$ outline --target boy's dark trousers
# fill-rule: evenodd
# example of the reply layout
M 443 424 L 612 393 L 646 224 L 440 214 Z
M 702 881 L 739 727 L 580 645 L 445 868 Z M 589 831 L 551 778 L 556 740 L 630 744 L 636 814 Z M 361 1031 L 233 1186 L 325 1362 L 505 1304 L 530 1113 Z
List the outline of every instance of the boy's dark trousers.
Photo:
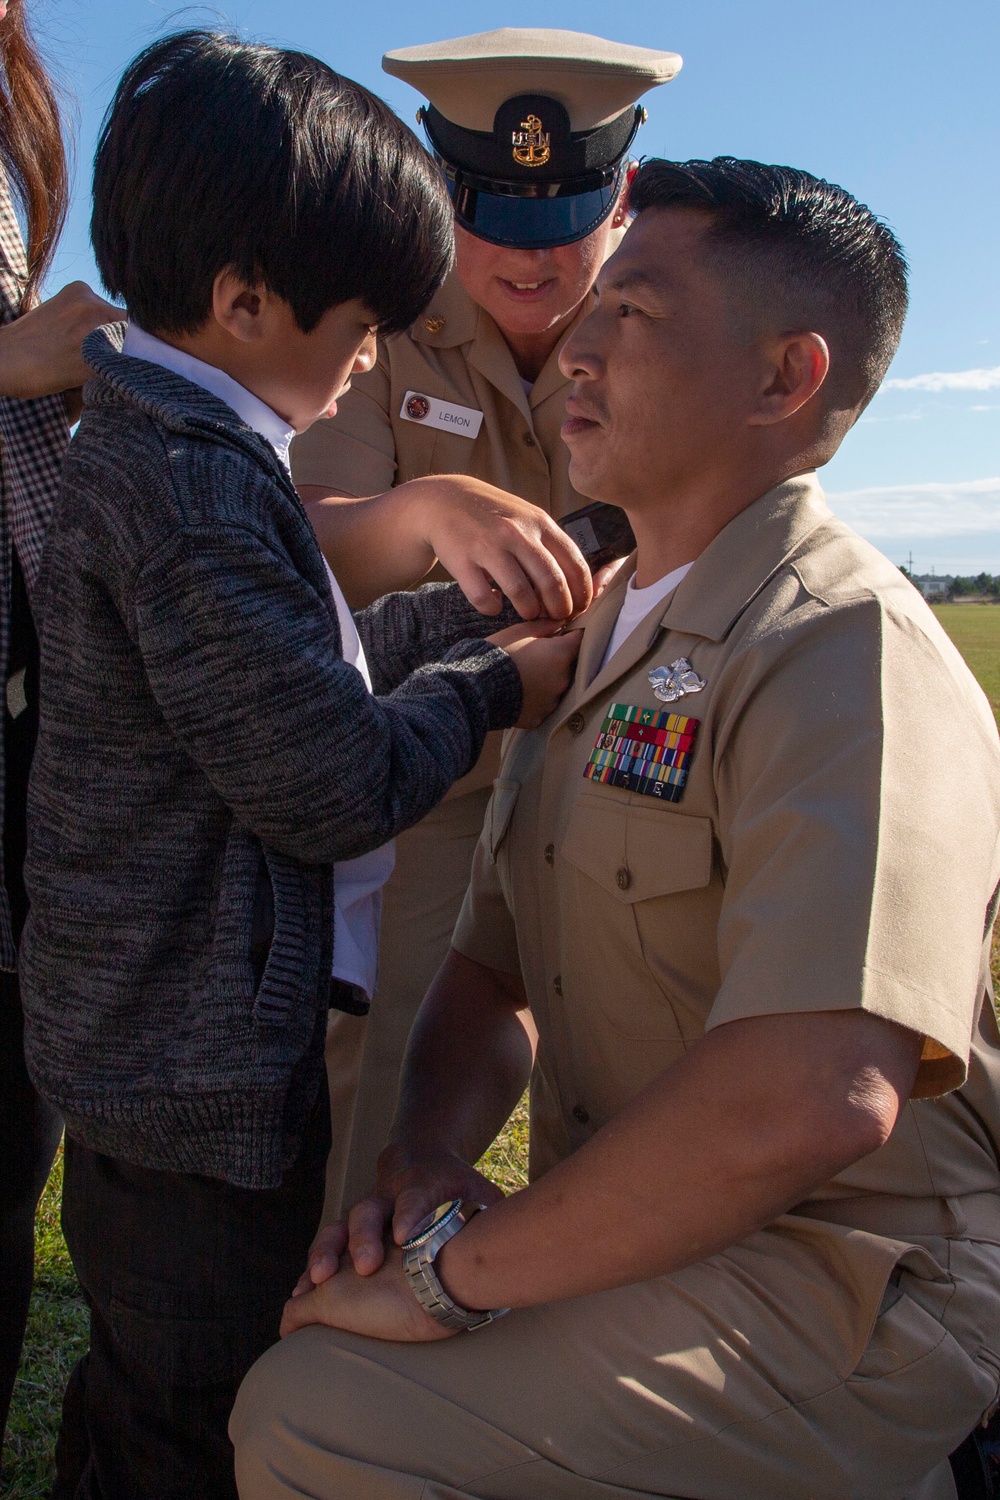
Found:
M 201 1176 L 152 1171 L 103 1156 L 67 1139 L 63 1207 L 63 1231 L 91 1310 L 90 1352 L 71 1374 L 64 1403 L 52 1500 L 237 1500 L 227 1423 L 240 1381 L 257 1357 L 276 1341 L 283 1305 L 305 1266 L 308 1247 L 320 1221 L 330 1137 L 328 1095 L 321 1086 L 299 1156 L 279 1188 L 254 1192 Z

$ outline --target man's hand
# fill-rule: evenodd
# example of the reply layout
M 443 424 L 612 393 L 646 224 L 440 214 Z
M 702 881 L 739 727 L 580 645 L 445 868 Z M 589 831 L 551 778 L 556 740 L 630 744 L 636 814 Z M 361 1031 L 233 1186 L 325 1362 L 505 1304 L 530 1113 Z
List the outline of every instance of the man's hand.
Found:
M 99 325 L 124 319 L 126 313 L 99 297 L 83 282 L 73 282 L 53 297 L 0 329 L 0 394 L 24 399 L 77 390 L 93 373 L 82 359 L 80 349 L 83 338 Z M 74 412 L 68 404 L 69 419 L 75 420 Z
M 452 1151 L 441 1148 L 415 1158 L 401 1145 L 390 1144 L 379 1158 L 376 1187 L 371 1195 L 355 1204 L 346 1220 L 321 1228 L 310 1248 L 307 1268 L 292 1294 L 296 1299 L 336 1274 L 346 1251 L 357 1274 L 371 1277 L 385 1262 L 387 1235 L 400 1247 L 413 1234 L 417 1225 L 440 1205 L 454 1199 L 492 1205 L 503 1200 L 501 1189 Z
M 570 684 L 582 637 L 582 630 L 576 629 L 561 634 L 562 626 L 556 622 L 536 621 L 530 625 L 510 627 L 487 638 L 492 644 L 502 647 L 513 659 L 521 677 L 523 692 L 522 712 L 515 727 L 527 730 L 535 729 L 554 711 Z
M 312 1290 L 289 1300 L 285 1307 L 280 1330 L 282 1338 L 308 1324 L 319 1324 L 370 1337 L 399 1342 L 426 1342 L 451 1337 L 454 1331 L 444 1327 L 423 1310 L 413 1294 L 403 1270 L 401 1252 L 394 1248 L 377 1274 L 362 1278 L 350 1265 Z

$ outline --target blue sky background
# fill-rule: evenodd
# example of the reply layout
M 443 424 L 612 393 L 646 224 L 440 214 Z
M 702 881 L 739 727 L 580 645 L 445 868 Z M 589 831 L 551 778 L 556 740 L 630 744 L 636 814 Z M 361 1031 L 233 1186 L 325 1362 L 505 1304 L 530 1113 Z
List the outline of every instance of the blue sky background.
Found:
M 345 0 L 233 0 L 227 5 L 179 8 L 162 0 L 27 0 L 39 34 L 60 71 L 76 115 L 76 193 L 50 288 L 78 276 L 97 284 L 88 238 L 90 161 L 99 121 L 124 63 L 153 36 L 186 24 L 230 25 L 253 37 L 310 50 L 383 95 L 410 122 L 421 100 L 406 85 L 380 72 L 383 51 L 509 24 L 564 27 L 682 53 L 685 65 L 677 80 L 645 97 L 650 117 L 637 142 L 643 154 L 682 158 L 726 153 L 801 166 L 845 185 L 886 218 L 900 237 L 912 267 L 912 308 L 902 345 L 886 385 L 824 475 L 834 508 L 899 563 L 911 553 L 916 571 L 1000 571 L 1000 135 L 996 67 L 1000 43 L 1000 7 L 995 0 L 965 0 L 952 8 L 925 0 L 841 0 L 835 5 L 786 0 L 634 0 L 625 5 L 563 0 L 507 7 L 494 0 L 438 0 L 431 6 L 400 0 L 345 4 Z

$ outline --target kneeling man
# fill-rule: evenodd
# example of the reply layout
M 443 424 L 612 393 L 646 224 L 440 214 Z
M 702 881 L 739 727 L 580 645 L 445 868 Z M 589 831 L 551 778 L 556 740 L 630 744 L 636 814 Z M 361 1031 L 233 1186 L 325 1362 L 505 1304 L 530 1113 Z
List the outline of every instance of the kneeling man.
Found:
M 714 1500 L 936 1500 L 956 1493 L 948 1458 L 996 1402 L 1000 1367 L 1000 1047 L 987 957 L 1000 877 L 1000 751 L 987 702 L 924 602 L 897 570 L 829 513 L 815 477 L 875 392 L 896 347 L 906 305 L 905 264 L 891 232 L 845 191 L 797 171 L 725 160 L 644 166 L 633 185 L 634 227 L 598 277 L 599 303 L 565 344 L 572 482 L 579 492 L 626 508 L 638 542 L 636 556 L 587 616 L 574 689 L 541 729 L 509 738 L 452 952 L 426 998 L 411 1038 L 396 1122 L 374 1196 L 315 1246 L 305 1288 L 286 1309 L 285 1338 L 247 1376 L 232 1422 L 242 1496 L 619 1500 L 664 1496 Z M 531 1186 L 505 1200 L 474 1169 L 532 1072 Z M 419 1221 L 452 1199 L 459 1203 L 430 1230 Z

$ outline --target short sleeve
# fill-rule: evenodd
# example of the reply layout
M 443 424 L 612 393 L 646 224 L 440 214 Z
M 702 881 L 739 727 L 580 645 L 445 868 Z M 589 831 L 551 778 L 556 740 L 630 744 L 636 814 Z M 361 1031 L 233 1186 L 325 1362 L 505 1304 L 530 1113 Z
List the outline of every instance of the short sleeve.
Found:
M 293 441 L 290 455 L 294 483 L 320 486 L 358 497 L 384 493 L 393 485 L 396 471 L 395 444 L 389 411 L 390 393 L 389 373 L 381 359 L 369 373 L 353 377 L 351 389 L 339 400 L 336 417 L 320 419 Z
M 495 862 L 485 842 L 481 839 L 475 854 L 470 882 L 452 940 L 452 946 L 464 956 L 484 966 L 512 975 L 520 975 L 521 968 L 515 923 L 504 896 Z M 491 826 L 492 800 L 486 814 L 486 827 Z
M 718 933 L 721 983 L 707 1026 L 762 1014 L 859 1008 L 908 1028 L 925 1038 L 915 1096 L 938 1095 L 962 1084 L 982 995 L 980 960 L 986 912 L 998 878 L 997 829 L 1000 825 L 1000 767 L 995 726 L 978 688 L 936 623 L 888 613 L 878 600 L 867 597 L 837 610 L 818 605 L 804 625 L 791 624 L 769 661 L 767 645 L 754 667 L 748 656 L 734 672 L 734 713 L 716 747 L 721 853 L 728 874 Z

